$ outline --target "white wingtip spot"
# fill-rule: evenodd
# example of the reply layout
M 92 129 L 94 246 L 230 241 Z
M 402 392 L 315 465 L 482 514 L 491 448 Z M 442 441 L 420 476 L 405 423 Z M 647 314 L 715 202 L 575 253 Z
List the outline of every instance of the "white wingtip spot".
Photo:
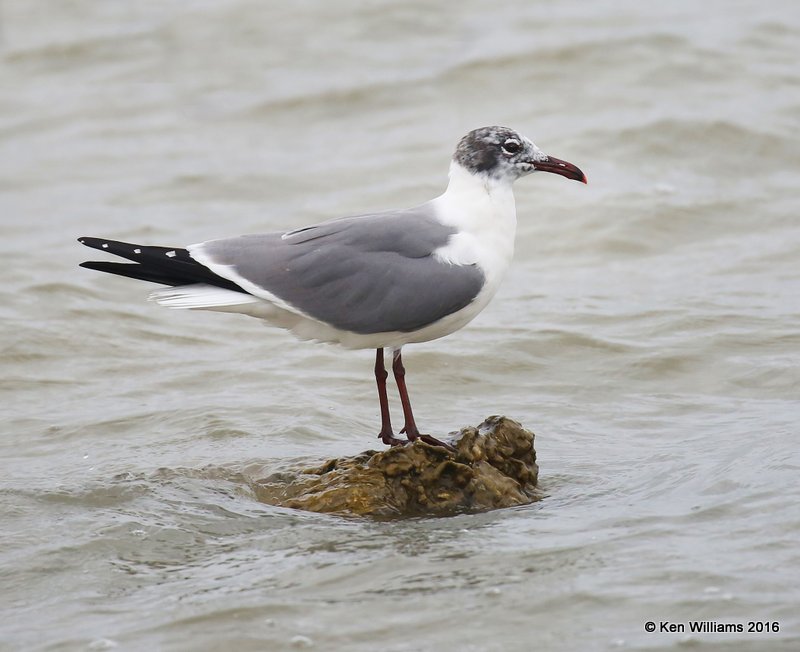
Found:
M 173 251 L 169 251 L 165 254 L 166 256 L 171 258 L 176 256 L 176 253 L 173 249 Z
M 110 246 L 106 243 L 103 243 L 102 246 L 102 248 L 106 249 Z
M 139 254 L 141 253 L 141 249 L 140 248 L 136 248 L 133 250 L 135 254 Z

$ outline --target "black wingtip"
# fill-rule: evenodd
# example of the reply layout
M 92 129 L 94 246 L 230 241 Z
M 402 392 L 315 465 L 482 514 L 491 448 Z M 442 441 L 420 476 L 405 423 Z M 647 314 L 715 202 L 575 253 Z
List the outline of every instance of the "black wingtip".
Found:
M 92 248 L 100 248 L 101 243 L 106 242 L 106 240 L 94 237 L 82 236 L 77 239 L 79 243 Z

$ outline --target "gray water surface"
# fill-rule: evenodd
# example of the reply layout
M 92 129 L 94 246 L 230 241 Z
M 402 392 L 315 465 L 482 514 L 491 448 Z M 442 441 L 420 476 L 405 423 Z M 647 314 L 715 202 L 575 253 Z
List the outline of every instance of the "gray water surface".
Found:
M 645 649 L 800 650 L 800 426 L 800 10 L 795 2 L 458 2 L 119 2 L 4 0 L 1 9 L 0 174 L 2 413 L 0 492 L 0 650 L 223 650 L 484 651 Z M 404 358 L 419 423 L 439 435 L 499 412 L 536 431 L 544 501 L 524 508 L 450 518 L 381 522 L 307 514 L 258 504 L 246 481 L 269 463 L 350 454 L 375 446 L 379 420 L 371 354 L 303 343 L 243 316 L 167 311 L 145 301 L 147 286 L 77 268 L 91 253 L 74 240 L 84 235 L 177 246 L 225 235 L 298 227 L 327 218 L 424 202 L 444 189 L 451 150 L 464 132 L 485 124 L 508 124 L 531 136 L 543 150 L 582 167 L 588 186 L 540 174 L 517 183 L 519 229 L 515 262 L 496 300 L 468 328 L 441 341 L 407 347 Z M 690 633 L 691 621 L 780 623 L 778 633 Z M 684 624 L 687 632 L 645 632 L 645 622 Z

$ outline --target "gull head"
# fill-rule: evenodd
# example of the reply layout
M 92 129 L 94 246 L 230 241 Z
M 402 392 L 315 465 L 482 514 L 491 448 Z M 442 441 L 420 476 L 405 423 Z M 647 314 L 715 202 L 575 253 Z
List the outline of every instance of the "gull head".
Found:
M 485 176 L 500 181 L 511 183 L 519 178 L 538 171 L 551 172 L 583 183 L 587 182 L 584 173 L 575 165 L 547 155 L 530 140 L 510 128 L 499 126 L 490 126 L 473 130 L 460 140 L 453 157 L 454 161 L 472 174 Z

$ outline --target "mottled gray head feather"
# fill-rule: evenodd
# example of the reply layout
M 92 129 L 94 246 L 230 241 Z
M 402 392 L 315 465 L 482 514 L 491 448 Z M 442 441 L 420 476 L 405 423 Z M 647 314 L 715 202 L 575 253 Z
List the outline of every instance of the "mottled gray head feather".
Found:
M 473 174 L 483 174 L 495 178 L 508 178 L 512 181 L 533 171 L 535 162 L 547 160 L 547 156 L 531 141 L 512 129 L 500 126 L 491 126 L 473 130 L 461 139 L 452 159 Z

